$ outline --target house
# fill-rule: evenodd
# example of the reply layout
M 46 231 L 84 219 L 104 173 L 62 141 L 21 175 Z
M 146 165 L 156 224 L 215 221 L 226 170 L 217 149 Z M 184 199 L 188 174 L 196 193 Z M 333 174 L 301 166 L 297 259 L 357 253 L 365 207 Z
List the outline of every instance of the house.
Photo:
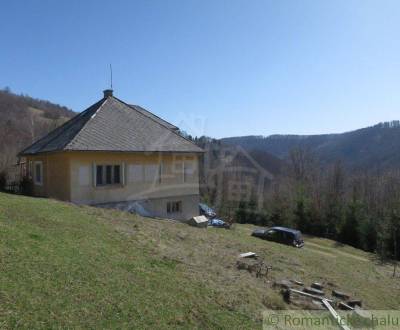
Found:
M 199 159 L 204 150 L 179 134 L 178 128 L 144 109 L 138 106 L 130 105 L 113 96 L 112 90 L 105 90 L 103 98 L 67 122 L 21 152 L 19 156 L 25 158 L 28 176 L 33 180 L 33 195 L 54 198 L 79 204 L 118 206 L 138 203 L 154 216 L 184 220 L 198 215 L 199 189 Z

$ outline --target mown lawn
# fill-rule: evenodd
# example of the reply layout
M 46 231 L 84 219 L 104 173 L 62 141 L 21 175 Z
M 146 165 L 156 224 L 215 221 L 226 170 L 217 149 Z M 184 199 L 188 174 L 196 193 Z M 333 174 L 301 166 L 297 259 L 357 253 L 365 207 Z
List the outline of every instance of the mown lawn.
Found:
M 391 279 L 391 266 L 377 264 L 371 255 L 346 246 L 339 246 L 332 241 L 306 237 L 306 248 L 297 249 L 249 237 L 253 226 L 237 225 L 231 230 L 193 228 L 183 224 L 143 218 L 118 211 L 76 206 L 51 200 L 0 194 L 0 328 L 227 328 L 261 328 L 262 310 L 295 308 L 284 303 L 279 292 L 271 288 L 273 280 L 295 278 L 307 282 L 320 281 L 339 288 L 363 300 L 368 309 L 396 309 L 400 308 L 399 279 Z M 267 279 L 260 279 L 245 271 L 238 271 L 235 265 L 238 253 L 255 251 L 273 267 Z

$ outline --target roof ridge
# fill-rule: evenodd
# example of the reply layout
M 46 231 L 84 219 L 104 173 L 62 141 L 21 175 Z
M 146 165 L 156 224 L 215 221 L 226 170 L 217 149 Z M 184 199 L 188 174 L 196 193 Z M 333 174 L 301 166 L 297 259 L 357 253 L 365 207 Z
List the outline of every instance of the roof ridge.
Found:
M 167 129 L 179 137 L 189 142 L 201 150 L 204 150 L 198 146 L 192 141 L 185 137 L 179 134 L 175 131 L 168 127 L 155 120 L 155 119 L 148 116 L 135 109 L 131 106 L 130 105 L 114 96 L 111 97 L 113 98 L 125 105 L 134 110 L 141 115 L 146 117 L 150 119 L 159 125 Z M 160 119 L 162 119 L 161 117 Z
M 21 151 L 18 155 L 24 155 L 25 151 L 35 146 L 41 142 L 45 139 L 49 137 L 50 134 L 55 134 L 39 149 L 43 149 L 63 133 L 65 128 L 72 125 L 79 119 L 88 113 L 94 107 L 103 100 L 103 99 L 93 104 L 87 108 L 83 111 L 79 113 L 75 116 L 68 120 L 60 126 L 46 134 L 42 137 Z M 64 148 L 69 142 L 62 147 Z M 78 134 L 77 132 L 74 137 Z
M 64 145 L 63 149 L 67 148 L 75 139 L 81 131 L 85 128 L 88 123 L 97 113 L 103 106 L 106 102 L 108 100 L 108 96 L 107 98 L 104 98 L 94 104 L 102 103 L 97 107 L 97 109 L 96 110 L 84 124 L 74 136 L 75 137 L 71 138 L 69 142 Z M 92 106 L 94 106 L 93 104 Z
M 174 127 L 177 129 L 179 129 L 180 128 L 175 125 L 169 122 L 157 115 L 143 107 L 139 105 L 127 104 L 128 105 L 133 108 L 137 111 L 139 111 L 133 107 L 137 107 L 149 113 L 155 117 Z M 165 124 L 164 126 L 166 126 Z

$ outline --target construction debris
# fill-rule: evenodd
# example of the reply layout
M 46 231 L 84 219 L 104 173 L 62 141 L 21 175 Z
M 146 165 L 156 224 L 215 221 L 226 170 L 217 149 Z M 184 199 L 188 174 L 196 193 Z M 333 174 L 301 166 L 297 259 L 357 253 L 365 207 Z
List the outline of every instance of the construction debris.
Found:
M 239 256 L 239 257 L 244 258 L 256 258 L 259 256 L 256 253 L 252 252 L 248 252 L 246 253 L 241 253 Z
M 310 287 L 304 287 L 302 291 L 292 288 L 296 285 L 303 285 L 302 281 L 292 280 L 285 280 L 275 281 L 273 284 L 273 288 L 277 288 L 281 290 L 281 293 L 285 302 L 294 306 L 298 306 L 304 309 L 322 309 L 326 308 L 337 322 L 341 330 L 349 330 L 349 328 L 336 311 L 335 308 L 338 310 L 349 311 L 353 313 L 352 315 L 356 317 L 357 321 L 368 325 L 371 319 L 369 312 L 361 309 L 362 301 L 358 299 L 351 299 L 349 294 L 336 290 L 332 289 L 332 298 L 325 296 L 323 289 L 323 285 L 319 283 L 312 283 Z M 332 286 L 329 283 L 328 286 Z
M 292 279 L 290 281 L 294 284 L 300 286 L 304 286 L 304 283 L 300 281 Z
M 362 307 L 362 301 L 358 299 L 355 299 L 347 301 L 347 304 L 352 307 L 357 307 L 355 306 Z
M 321 283 L 315 282 L 311 284 L 311 288 L 313 288 L 319 290 L 323 290 L 324 288 L 324 287 Z
M 237 260 L 236 265 L 237 269 L 242 270 L 246 270 L 250 273 L 252 273 L 256 275 L 256 277 L 267 277 L 268 273 L 271 268 L 271 267 L 265 264 L 264 261 L 258 258 L 259 257 L 241 257 Z
M 323 304 L 328 310 L 331 314 L 332 316 L 337 322 L 339 326 L 342 330 L 350 330 L 350 328 L 345 325 L 345 323 L 340 316 L 331 305 L 330 302 L 326 299 L 322 299 L 322 302 Z
M 307 293 L 315 295 L 324 296 L 324 292 L 321 290 L 310 287 L 306 287 L 302 290 Z
M 337 307 L 343 310 L 354 310 L 354 308 L 343 302 L 338 302 Z
M 329 302 L 333 302 L 333 300 L 323 297 L 315 295 L 305 292 L 294 289 L 290 289 L 290 293 L 292 293 L 304 296 L 318 300 L 322 300 L 324 299 L 328 301 Z
M 193 226 L 198 227 L 206 228 L 208 224 L 208 220 L 205 216 L 201 215 L 202 216 L 196 216 L 190 219 L 188 223 L 189 224 Z
M 347 294 L 336 290 L 332 290 L 332 296 L 345 300 L 350 298 L 350 295 Z

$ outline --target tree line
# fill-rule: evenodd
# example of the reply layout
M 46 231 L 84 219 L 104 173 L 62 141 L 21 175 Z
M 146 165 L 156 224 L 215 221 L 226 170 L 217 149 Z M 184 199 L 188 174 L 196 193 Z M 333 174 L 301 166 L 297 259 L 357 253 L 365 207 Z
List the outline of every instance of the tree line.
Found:
M 380 172 L 364 170 L 358 172 L 348 170 L 338 161 L 330 165 L 322 164 L 309 150 L 302 148 L 296 148 L 291 151 L 287 164 L 281 175 L 272 181 L 266 194 L 263 209 L 257 209 L 254 201 L 246 202 L 240 202 L 235 212 L 235 221 L 242 223 L 251 223 L 264 226 L 277 225 L 295 227 L 304 233 L 332 239 L 368 251 L 377 253 L 381 258 L 400 259 L 400 169 L 388 169 Z

